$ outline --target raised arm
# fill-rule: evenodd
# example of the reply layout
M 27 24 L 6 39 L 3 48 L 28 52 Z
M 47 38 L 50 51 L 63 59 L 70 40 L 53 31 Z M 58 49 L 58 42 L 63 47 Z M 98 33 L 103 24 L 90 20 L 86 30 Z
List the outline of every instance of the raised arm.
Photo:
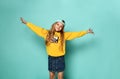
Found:
M 85 31 L 75 32 L 65 32 L 64 34 L 65 40 L 70 40 L 84 36 L 84 35 L 89 33 L 93 34 L 95 33 L 91 30 L 93 29 L 89 29 Z
M 19 19 L 23 22 L 22 23 L 29 27 L 32 31 L 36 33 L 37 35 L 42 37 L 45 38 L 48 32 L 49 31 L 39 26 L 37 26 L 31 23 L 26 21 L 22 18 Z

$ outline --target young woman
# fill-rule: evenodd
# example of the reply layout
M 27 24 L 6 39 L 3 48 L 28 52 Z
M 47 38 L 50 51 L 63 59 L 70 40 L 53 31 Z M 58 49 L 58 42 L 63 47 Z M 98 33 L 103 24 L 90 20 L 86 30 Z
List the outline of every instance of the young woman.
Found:
M 65 22 L 64 20 L 60 20 L 55 22 L 54 24 L 53 22 L 51 29 L 49 30 L 47 30 L 39 26 L 37 26 L 31 23 L 26 21 L 22 18 L 21 19 L 22 23 L 26 24 L 29 28 L 39 36 L 43 37 L 45 40 L 46 48 L 48 55 L 48 68 L 50 76 L 50 79 L 54 79 L 55 77 L 55 73 L 58 73 L 58 79 L 63 79 L 63 75 L 65 68 L 65 62 L 64 58 L 65 52 L 65 44 L 66 40 L 71 40 L 75 38 L 77 38 L 89 33 L 93 34 L 94 32 L 93 33 L 92 29 L 84 30 L 86 31 L 74 32 L 64 32 Z

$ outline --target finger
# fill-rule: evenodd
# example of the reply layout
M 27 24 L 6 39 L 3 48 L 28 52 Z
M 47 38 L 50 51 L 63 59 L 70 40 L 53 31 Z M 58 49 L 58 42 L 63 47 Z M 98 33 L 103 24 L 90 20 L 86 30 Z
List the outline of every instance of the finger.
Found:
M 21 16 L 20 20 L 21 18 L 22 23 L 26 24 L 25 23 L 25 22 L 23 18 Z
M 22 21 L 23 24 L 23 18 L 21 16 L 20 20 Z
M 92 33 L 93 34 L 94 34 L 93 30 Z
M 24 20 L 22 19 L 24 18 L 20 17 L 21 20 Z

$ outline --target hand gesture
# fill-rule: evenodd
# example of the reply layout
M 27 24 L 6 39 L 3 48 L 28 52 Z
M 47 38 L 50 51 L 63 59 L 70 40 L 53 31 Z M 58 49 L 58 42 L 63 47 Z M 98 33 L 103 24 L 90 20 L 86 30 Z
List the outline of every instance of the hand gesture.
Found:
M 87 30 L 87 34 L 88 33 L 94 34 L 93 30 L 90 28 Z
M 21 16 L 20 20 L 21 20 L 23 24 L 26 24 L 27 23 Z

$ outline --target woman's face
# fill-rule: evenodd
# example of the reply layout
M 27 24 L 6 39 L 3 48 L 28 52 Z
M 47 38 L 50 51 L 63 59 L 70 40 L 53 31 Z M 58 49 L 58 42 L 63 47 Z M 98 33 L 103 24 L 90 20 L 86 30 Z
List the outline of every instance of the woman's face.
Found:
M 60 22 L 58 22 L 56 23 L 54 28 L 56 29 L 54 30 L 58 32 L 62 30 L 63 26 L 64 25 Z

